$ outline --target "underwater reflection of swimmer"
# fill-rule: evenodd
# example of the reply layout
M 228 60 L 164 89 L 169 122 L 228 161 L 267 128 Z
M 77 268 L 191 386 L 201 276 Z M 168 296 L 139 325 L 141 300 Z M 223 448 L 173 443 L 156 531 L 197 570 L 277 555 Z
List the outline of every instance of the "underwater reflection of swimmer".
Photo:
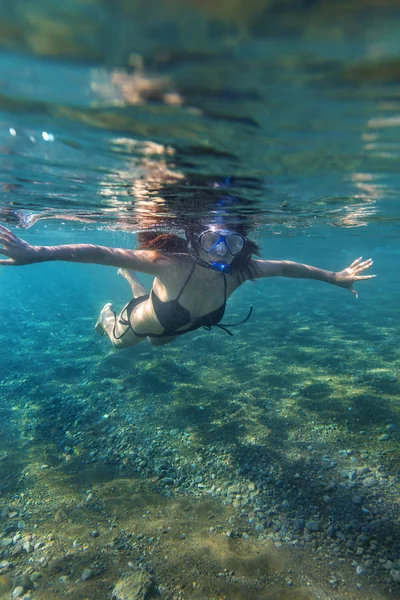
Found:
M 96 264 L 118 267 L 131 286 L 133 297 L 117 316 L 110 303 L 102 309 L 95 329 L 103 335 L 107 335 L 115 347 L 124 347 L 136 345 L 146 337 L 154 345 L 168 343 L 178 336 L 203 327 L 207 329 L 216 326 L 230 333 L 229 328 L 241 323 L 227 324 L 222 322 L 228 298 L 246 281 L 267 277 L 280 277 L 314 279 L 348 289 L 357 296 L 352 284 L 361 280 L 371 279 L 375 276 L 362 274 L 374 264 L 371 259 L 364 261 L 360 258 L 341 271 L 332 272 L 308 265 L 289 261 L 256 260 L 252 257 L 258 253 L 258 248 L 247 236 L 246 228 L 242 225 L 212 225 L 198 220 L 187 225 L 185 238 L 169 233 L 139 233 L 141 244 L 138 250 L 115 248 L 86 244 L 76 244 L 56 246 L 32 246 L 16 236 L 6 228 L 0 225 L 0 253 L 9 258 L 0 260 L 0 265 L 15 266 L 50 261 L 63 261 Z M 135 271 L 153 275 L 155 279 L 150 294 L 146 291 L 135 275 Z M 250 316 L 251 310 L 243 322 Z
M 130 59 L 130 64 L 133 69 L 131 72 L 124 69 L 114 69 L 111 73 L 103 69 L 95 69 L 92 74 L 91 88 L 97 95 L 97 96 L 109 101 L 115 105 L 140 105 L 149 102 L 160 102 L 168 105 L 179 106 L 183 105 L 183 98 L 174 88 L 172 80 L 167 76 L 158 76 L 147 73 L 144 68 L 142 56 L 134 55 Z

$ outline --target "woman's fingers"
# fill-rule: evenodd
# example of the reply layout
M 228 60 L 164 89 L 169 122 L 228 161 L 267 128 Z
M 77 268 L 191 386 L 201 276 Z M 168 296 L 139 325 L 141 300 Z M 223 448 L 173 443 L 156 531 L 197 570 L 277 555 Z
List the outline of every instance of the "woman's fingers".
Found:
M 362 262 L 357 263 L 356 267 L 359 268 L 366 266 L 364 265 L 369 265 L 373 263 L 372 259 L 368 259 Z
M 373 264 L 373 260 L 370 258 L 363 262 L 359 263 L 358 268 L 366 268 L 372 265 Z
M 0 234 L 6 236 L 4 237 L 9 237 L 10 239 L 15 238 L 15 236 L 9 229 L 5 227 L 0 225 Z
M 351 263 L 351 264 L 349 268 L 353 268 L 360 264 L 362 260 L 362 257 L 360 257 Z
M 14 243 L 12 242 L 16 239 L 14 237 L 2 232 L 0 232 L 0 239 L 2 242 L 4 241 L 8 243 Z
M 0 247 L 0 254 L 6 256 L 10 257 L 12 253 L 10 253 L 7 249 L 3 248 Z
M 20 248 L 27 245 L 24 241 L 16 236 L 10 232 L 5 228 L 0 226 L 0 245 L 8 247 Z
M 360 273 L 368 269 L 374 264 L 372 259 L 365 260 L 367 261 L 357 263 L 354 267 L 352 264 L 349 268 L 356 274 Z
M 363 276 L 356 276 L 354 279 L 358 281 L 359 280 L 365 280 L 369 279 L 374 278 L 377 276 L 375 275 L 367 275 Z
M 4 259 L 0 259 L 0 266 L 3 265 L 11 265 L 15 264 L 13 260 L 11 259 L 8 260 Z
M 360 257 L 354 261 L 350 266 L 349 269 L 351 269 L 355 271 L 361 271 L 366 269 L 373 265 L 373 260 L 370 258 L 362 262 L 362 257 Z

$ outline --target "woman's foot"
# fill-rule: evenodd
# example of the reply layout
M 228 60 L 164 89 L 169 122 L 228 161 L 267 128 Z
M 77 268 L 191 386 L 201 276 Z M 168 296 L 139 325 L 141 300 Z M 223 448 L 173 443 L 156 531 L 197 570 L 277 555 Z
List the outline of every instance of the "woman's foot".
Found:
M 107 330 L 113 323 L 115 319 L 115 315 L 111 303 L 107 303 L 103 308 L 100 313 L 99 317 L 94 328 L 96 332 L 100 335 L 105 336 L 109 334 Z

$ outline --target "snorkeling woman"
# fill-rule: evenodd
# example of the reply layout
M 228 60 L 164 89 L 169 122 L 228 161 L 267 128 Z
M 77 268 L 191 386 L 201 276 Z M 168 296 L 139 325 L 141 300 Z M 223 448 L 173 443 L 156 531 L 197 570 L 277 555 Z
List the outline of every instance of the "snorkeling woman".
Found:
M 86 244 L 77 244 L 54 246 L 33 246 L 16 236 L 6 227 L 0 226 L 0 253 L 9 259 L 0 259 L 0 265 L 15 266 L 51 261 L 63 261 L 105 265 L 119 268 L 119 274 L 123 275 L 131 285 L 133 297 L 117 316 L 110 304 L 106 304 L 101 312 L 95 328 L 100 334 L 108 336 L 115 347 L 119 348 L 136 345 L 147 337 L 153 345 L 167 344 L 178 336 L 202 327 L 209 328 L 216 326 L 230 333 L 229 328 L 240 323 L 226 324 L 222 322 L 228 298 L 246 281 L 267 277 L 280 277 L 314 279 L 348 289 L 357 297 L 357 293 L 353 286 L 355 282 L 376 277 L 362 274 L 374 264 L 371 259 L 364 261 L 360 257 L 348 267 L 338 272 L 328 271 L 308 265 L 289 261 L 256 260 L 252 256 L 260 254 L 257 245 L 248 239 L 244 225 L 209 225 L 202 222 L 193 222 L 185 228 L 186 239 L 173 234 L 144 232 L 138 235 L 141 243 L 138 250 L 115 248 Z M 148 294 L 136 276 L 136 271 L 155 276 L 151 292 Z M 241 323 L 248 320 L 251 311 Z

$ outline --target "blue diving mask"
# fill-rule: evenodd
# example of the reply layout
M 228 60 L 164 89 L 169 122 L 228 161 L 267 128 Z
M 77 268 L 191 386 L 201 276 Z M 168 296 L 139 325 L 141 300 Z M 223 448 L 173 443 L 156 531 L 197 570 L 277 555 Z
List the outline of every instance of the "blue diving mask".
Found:
M 241 234 L 227 230 L 214 230 L 210 229 L 199 235 L 198 240 L 200 246 L 204 252 L 209 253 L 215 251 L 222 256 L 225 254 L 225 249 L 233 256 L 237 256 L 244 250 L 246 242 L 245 238 Z

